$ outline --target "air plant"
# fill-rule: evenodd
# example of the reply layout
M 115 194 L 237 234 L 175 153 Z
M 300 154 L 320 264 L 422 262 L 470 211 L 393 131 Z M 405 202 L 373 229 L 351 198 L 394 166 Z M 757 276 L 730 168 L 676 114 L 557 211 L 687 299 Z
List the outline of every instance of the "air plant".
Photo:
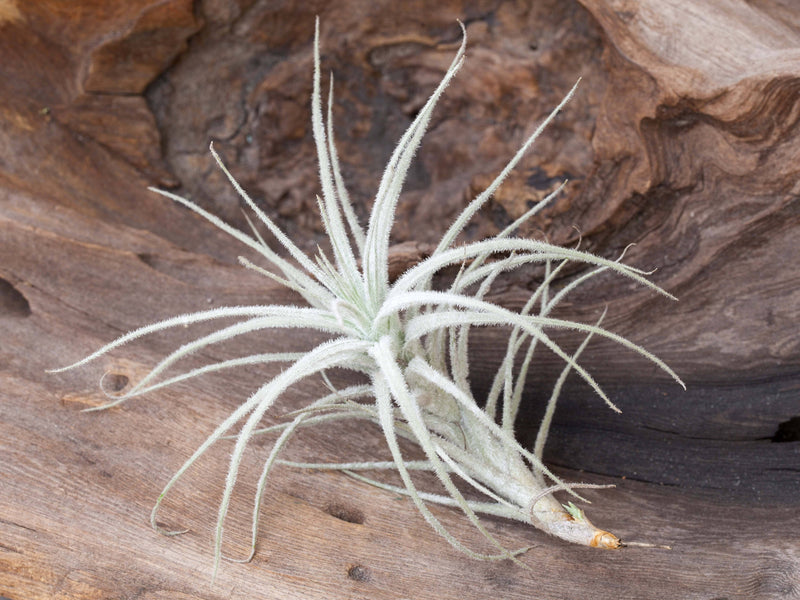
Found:
M 238 321 L 185 344 L 164 358 L 144 378 L 100 409 L 208 372 L 280 361 L 290 363 L 281 373 L 265 383 L 223 421 L 166 484 L 151 513 L 151 524 L 161 532 L 155 517 L 166 494 L 208 448 L 223 438 L 235 439 L 216 524 L 214 549 L 215 567 L 219 565 L 224 524 L 245 449 L 254 436 L 271 433 L 277 436 L 260 474 L 253 508 L 251 558 L 255 552 L 260 504 L 269 473 L 279 463 L 308 468 L 341 470 L 356 478 L 409 497 L 431 527 L 457 549 L 476 559 L 514 559 L 521 550 L 506 549 L 482 524 L 479 513 L 517 519 L 570 542 L 612 549 L 621 545 L 618 537 L 594 526 L 574 503 L 562 504 L 552 495 L 559 490 L 580 499 L 577 489 L 595 485 L 564 482 L 542 463 L 542 453 L 561 388 L 569 373 L 575 372 L 614 410 L 618 410 L 577 359 L 593 336 L 606 338 L 649 359 L 683 385 L 675 373 L 657 357 L 632 342 L 599 326 L 556 318 L 551 312 L 573 289 L 608 270 L 671 297 L 647 279 L 645 271 L 575 249 L 513 236 L 517 229 L 563 189 L 564 184 L 501 232 L 485 240 L 458 244 L 457 237 L 572 96 L 575 86 L 535 131 L 486 190 L 473 199 L 447 229 L 432 254 L 391 282 L 388 273 L 389 239 L 403 182 L 439 99 L 464 62 L 466 38 L 464 25 L 462 43 L 442 80 L 399 141 L 381 178 L 366 231 L 358 222 L 343 181 L 333 137 L 331 78 L 326 120 L 323 116 L 318 26 L 316 22 L 311 126 L 318 156 L 322 195 L 317 200 L 333 259 L 321 249 L 313 261 L 253 202 L 227 169 L 212 146 L 211 153 L 244 202 L 289 255 L 289 259 L 270 248 L 251 221 L 252 235 L 238 230 L 187 199 L 163 190 L 150 188 L 197 213 L 264 258 L 266 269 L 240 257 L 241 263 L 297 292 L 309 306 L 264 305 L 223 307 L 179 316 L 133 330 L 63 370 L 83 365 L 135 339 L 167 329 L 232 318 Z M 379 426 L 392 460 L 343 462 L 328 464 L 280 461 L 279 454 L 298 429 L 349 419 L 369 420 Z M 330 338 L 305 352 L 256 354 L 211 364 L 166 379 L 158 377 L 181 359 L 208 346 L 246 334 L 282 328 L 298 328 L 322 331 Z M 545 348 L 563 360 L 563 369 L 553 388 L 532 451 L 524 447 L 514 438 L 514 425 L 521 405 L 526 378 L 539 348 Z M 473 326 L 510 326 L 507 345 L 487 397 L 479 404 L 470 389 L 469 337 Z M 543 278 L 522 309 L 514 312 L 484 299 L 498 275 L 535 263 L 543 265 Z M 265 414 L 288 388 L 316 374 L 323 378 L 331 391 L 271 427 L 259 428 Z M 430 503 L 457 507 L 496 550 L 487 554 L 470 549 L 453 536 L 429 508 Z M 365 382 L 335 390 L 325 372 L 338 368 L 365 374 Z M 571 354 L 552 339 L 552 330 L 570 330 L 582 334 L 583 342 Z M 411 472 L 430 471 L 440 483 L 445 493 L 420 490 Z M 552 284 L 572 260 L 588 266 L 556 292 Z M 403 485 L 391 485 L 366 476 L 367 471 L 396 470 Z M 401 452 L 399 437 L 415 442 L 424 458 L 411 460 Z M 434 277 L 444 269 L 461 268 L 441 290 L 434 287 Z M 466 485 L 483 498 L 461 492 Z

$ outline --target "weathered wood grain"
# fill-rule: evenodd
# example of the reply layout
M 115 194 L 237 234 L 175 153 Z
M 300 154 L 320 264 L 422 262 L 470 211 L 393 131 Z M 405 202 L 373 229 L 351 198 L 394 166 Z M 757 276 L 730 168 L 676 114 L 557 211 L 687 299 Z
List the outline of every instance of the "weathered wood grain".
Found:
M 511 545 L 534 545 L 524 559 L 533 572 L 507 564 L 474 563 L 453 551 L 429 529 L 410 503 L 338 475 L 278 469 L 269 487 L 262 516 L 260 549 L 250 565 L 226 563 L 212 586 L 210 537 L 228 452 L 222 446 L 203 459 L 168 500 L 161 518 L 167 526 L 190 528 L 186 535 L 169 539 L 152 531 L 147 521 L 150 508 L 163 483 L 214 426 L 269 372 L 244 372 L 232 377 L 214 377 L 140 398 L 107 412 L 80 413 L 102 400 L 95 379 L 104 370 L 134 379 L 174 341 L 159 339 L 124 350 L 78 373 L 48 375 L 43 370 L 78 356 L 133 324 L 120 305 L 146 307 L 157 289 L 162 310 L 170 314 L 223 302 L 240 303 L 276 293 L 245 271 L 195 255 L 189 268 L 186 254 L 163 243 L 150 246 L 163 265 L 159 271 L 140 259 L 136 249 L 153 242 L 149 233 L 115 227 L 106 244 L 89 244 L 62 224 L 58 233 L 47 227 L 29 228 L 12 211 L 4 210 L 0 233 L 16 249 L 2 271 L 31 311 L 11 311 L 0 318 L 2 349 L 0 499 L 0 592 L 8 598 L 166 598 L 337 597 L 402 598 L 481 597 L 528 598 L 533 593 L 545 597 L 640 598 L 645 590 L 660 589 L 661 598 L 797 598 L 800 559 L 795 528 L 797 504 L 784 498 L 764 503 L 730 489 L 715 494 L 698 489 L 696 480 L 663 486 L 634 481 L 638 474 L 629 472 L 626 480 L 563 470 L 568 477 L 618 485 L 617 489 L 590 493 L 592 518 L 628 539 L 672 545 L 672 551 L 638 548 L 609 553 L 568 546 L 514 523 L 490 519 L 489 529 Z M 329 432 L 305 432 L 290 449 L 290 457 L 328 459 L 381 450 L 380 434 L 357 425 Z M 227 533 L 226 551 L 238 556 L 245 552 L 253 479 L 268 447 L 258 443 L 248 455 Z M 587 443 L 573 459 L 590 470 L 618 440 L 603 438 L 598 427 L 582 432 Z M 463 539 L 480 546 L 479 538 L 452 510 L 436 509 L 437 515 Z M 639 441 L 639 450 L 665 462 L 683 457 L 682 442 L 671 448 Z M 288 410 L 322 387 L 310 383 L 288 396 L 279 409 Z M 52 273 L 54 254 L 79 258 L 58 265 L 59 273 Z M 273 348 L 300 342 L 283 338 L 263 342 Z M 713 474 L 716 465 L 699 462 L 694 471 Z M 62 279 L 84 284 L 65 287 Z
M 800 598 L 800 442 L 795 423 L 800 411 L 798 216 L 800 14 L 791 3 L 720 0 L 701 2 L 594 0 L 515 3 L 501 0 L 425 2 L 296 3 L 138 0 L 118 5 L 81 0 L 71 9 L 51 1 L 0 3 L 0 596 L 13 600 L 279 598 Z M 211 584 L 211 539 L 228 451 L 223 443 L 197 465 L 166 503 L 162 521 L 191 531 L 174 539 L 157 535 L 147 523 L 151 505 L 167 480 L 223 417 L 279 366 L 191 381 L 105 412 L 81 413 L 104 400 L 95 383 L 106 370 L 115 386 L 127 385 L 192 332 L 155 336 L 77 372 L 51 375 L 44 370 L 75 360 L 128 329 L 175 314 L 226 304 L 298 302 L 298 298 L 234 264 L 241 250 L 198 218 L 145 191 L 147 184 L 176 187 L 232 222 L 246 227 L 236 199 L 206 151 L 211 138 L 254 198 L 309 250 L 322 240 L 314 202 L 317 179 L 308 115 L 313 17 L 321 15 L 325 69 L 336 75 L 336 131 L 346 177 L 363 218 L 391 148 L 446 68 L 458 41 L 457 17 L 465 21 L 470 41 L 466 66 L 446 94 L 400 204 L 395 255 L 398 271 L 424 253 L 459 208 L 487 182 L 580 75 L 579 94 L 467 233 L 475 238 L 505 225 L 567 177 L 573 181 L 562 199 L 520 235 L 541 236 L 615 258 L 632 241 L 626 260 L 659 270 L 652 277 L 681 299 L 676 303 L 604 278 L 570 298 L 564 313 L 592 322 L 609 302 L 608 326 L 664 357 L 690 383 L 687 393 L 662 381 L 647 363 L 598 343 L 582 357 L 624 412 L 613 415 L 579 383 L 568 386 L 554 425 L 547 457 L 569 479 L 618 484 L 614 490 L 591 491 L 590 518 L 627 539 L 672 545 L 672 550 L 630 548 L 613 554 L 568 546 L 517 524 L 489 519 L 489 529 L 510 545 L 533 545 L 523 560 L 532 571 L 505 564 L 476 563 L 456 553 L 430 530 L 410 503 L 337 474 L 277 469 L 265 498 L 258 553 L 251 564 L 226 563 Z M 379 433 L 356 425 L 304 433 L 288 450 L 297 459 L 337 459 L 385 452 Z M 267 439 L 251 449 L 226 533 L 226 552 L 239 556 L 246 550 L 253 481 L 268 448 Z M 476 394 L 486 389 L 505 337 L 488 330 L 472 344 Z M 519 436 L 528 441 L 557 362 L 544 357 L 532 378 Z M 497 284 L 496 297 L 511 306 L 524 302 L 533 271 Z M 315 340 L 302 335 L 256 337 L 247 347 L 300 349 Z M 433 510 L 462 539 L 480 548 L 480 539 L 452 510 Z M 323 388 L 312 381 L 283 398 L 275 414 L 300 405 Z M 233 346 L 204 351 L 198 362 L 238 352 Z

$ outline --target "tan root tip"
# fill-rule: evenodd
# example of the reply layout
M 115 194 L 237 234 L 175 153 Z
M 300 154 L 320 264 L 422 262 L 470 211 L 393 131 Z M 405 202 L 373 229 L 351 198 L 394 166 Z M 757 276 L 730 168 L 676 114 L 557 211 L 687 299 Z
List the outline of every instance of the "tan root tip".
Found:
M 623 545 L 619 538 L 613 534 L 606 531 L 598 530 L 593 537 L 589 545 L 592 547 L 607 549 L 618 549 Z

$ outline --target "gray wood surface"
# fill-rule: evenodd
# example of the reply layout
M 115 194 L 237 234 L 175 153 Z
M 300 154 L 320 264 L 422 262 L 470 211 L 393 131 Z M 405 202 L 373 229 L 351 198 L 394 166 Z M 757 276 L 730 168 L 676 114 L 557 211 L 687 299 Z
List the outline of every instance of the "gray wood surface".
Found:
M 338 474 L 277 469 L 263 505 L 258 552 L 251 564 L 224 563 L 213 585 L 211 536 L 229 449 L 223 442 L 193 469 L 166 502 L 162 517 L 167 526 L 188 528 L 190 533 L 169 539 L 151 530 L 148 521 L 150 509 L 163 484 L 221 419 L 269 372 L 243 372 L 199 380 L 138 398 L 105 412 L 80 412 L 103 401 L 96 380 L 105 370 L 134 380 L 177 339 L 163 335 L 131 346 L 76 372 L 51 376 L 44 370 L 77 358 L 124 330 L 152 319 L 212 305 L 288 299 L 244 269 L 181 251 L 138 229 L 93 225 L 88 243 L 86 221 L 43 211 L 40 203 L 30 198 L 16 207 L 2 206 L 0 233 L 4 242 L 4 307 L 0 323 L 2 369 L 0 391 L 0 482 L 0 592 L 9 599 L 190 598 L 653 598 L 791 598 L 799 596 L 798 498 L 788 493 L 765 501 L 741 491 L 764 481 L 747 481 L 750 443 L 740 444 L 743 482 L 710 490 L 696 480 L 653 482 L 652 476 L 679 478 L 681 464 L 696 477 L 721 478 L 719 463 L 681 438 L 670 443 L 646 430 L 631 428 L 635 443 L 605 432 L 603 420 L 580 423 L 580 448 L 572 454 L 563 447 L 576 437 L 567 418 L 554 436 L 555 453 L 590 471 L 613 467 L 626 478 L 563 470 L 570 479 L 617 484 L 616 489 L 591 492 L 590 518 L 628 540 L 670 545 L 673 550 L 634 548 L 608 552 L 570 546 L 517 523 L 489 519 L 489 529 L 508 544 L 533 547 L 522 559 L 531 571 L 506 563 L 477 563 L 455 552 L 426 525 L 411 503 Z M 306 432 L 290 446 L 289 457 L 333 459 L 383 451 L 379 431 L 357 426 Z M 226 532 L 226 552 L 239 556 L 246 550 L 253 480 L 268 448 L 265 440 L 247 453 L 245 471 Z M 435 513 L 465 541 L 481 548 L 480 537 L 454 511 L 442 508 Z M 277 413 L 300 405 L 321 387 L 312 381 L 286 396 Z M 296 347 L 310 340 L 279 338 L 253 341 L 266 347 Z M 630 452 L 652 466 L 640 482 L 630 467 Z M 797 444 L 766 444 L 767 448 L 797 448 Z M 791 490 L 786 473 L 776 479 Z M 692 420 L 691 407 L 680 421 Z M 36 227 L 25 222 L 36 214 Z M 139 257 L 147 245 L 148 261 Z

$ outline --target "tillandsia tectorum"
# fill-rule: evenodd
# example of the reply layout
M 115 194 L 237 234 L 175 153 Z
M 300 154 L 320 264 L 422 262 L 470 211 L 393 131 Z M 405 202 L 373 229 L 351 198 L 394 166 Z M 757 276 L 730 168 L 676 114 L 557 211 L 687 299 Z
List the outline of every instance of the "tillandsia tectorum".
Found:
M 314 46 L 312 128 L 318 156 L 322 195 L 316 199 L 330 243 L 331 260 L 321 249 L 312 261 L 253 201 L 234 179 L 212 147 L 212 155 L 246 204 L 291 257 L 285 258 L 269 247 L 254 225 L 250 234 L 237 230 L 190 201 L 166 191 L 152 190 L 184 205 L 262 256 L 267 269 L 240 258 L 243 264 L 296 291 L 310 306 L 265 305 L 224 307 L 178 316 L 131 331 L 66 369 L 82 365 L 130 341 L 154 332 L 220 319 L 237 321 L 184 345 L 167 356 L 127 392 L 113 398 L 107 406 L 210 371 L 280 361 L 290 363 L 284 371 L 265 383 L 215 429 L 165 486 L 152 511 L 151 522 L 157 530 L 156 515 L 163 498 L 188 469 L 213 444 L 223 438 L 235 439 L 215 530 L 215 565 L 219 565 L 223 527 L 245 449 L 254 436 L 270 432 L 277 436 L 259 477 L 252 520 L 252 556 L 255 550 L 259 506 L 268 476 L 276 463 L 316 469 L 340 469 L 357 478 L 409 496 L 428 523 L 454 547 L 477 559 L 515 559 L 520 550 L 509 550 L 491 535 L 477 515 L 481 513 L 520 520 L 570 542 L 613 549 L 620 545 L 618 537 L 595 527 L 573 503 L 561 504 L 552 494 L 560 490 L 580 499 L 576 489 L 593 485 L 563 482 L 542 463 L 542 452 L 562 385 L 570 371 L 582 378 L 612 409 L 618 410 L 577 360 L 592 336 L 607 338 L 647 358 L 682 384 L 674 371 L 647 350 L 599 326 L 554 318 L 551 313 L 563 298 L 586 281 L 608 270 L 671 297 L 646 278 L 647 272 L 587 253 L 513 235 L 517 228 L 556 196 L 563 185 L 500 233 L 482 241 L 456 244 L 460 234 L 575 91 L 575 87 L 527 140 L 487 189 L 472 200 L 445 232 L 432 254 L 391 282 L 388 275 L 389 239 L 402 186 L 440 96 L 463 64 L 467 32 L 445 76 L 397 144 L 382 177 L 366 230 L 359 224 L 343 182 L 332 132 L 332 81 L 323 118 L 318 22 Z M 343 419 L 363 419 L 379 425 L 391 460 L 316 464 L 279 461 L 280 452 L 297 430 Z M 159 376 L 180 359 L 203 348 L 245 334 L 278 328 L 302 328 L 323 331 L 331 338 L 304 353 L 256 354 L 212 364 L 161 380 Z M 537 348 L 545 348 L 560 358 L 564 366 L 547 403 L 533 450 L 526 449 L 514 438 L 514 425 L 523 397 L 523 387 Z M 291 414 L 279 424 L 259 429 L 263 416 L 288 388 L 310 376 L 321 375 L 336 367 L 364 373 L 366 382 L 335 390 Z M 512 329 L 488 396 L 480 405 L 471 393 L 468 345 L 472 326 L 504 326 Z M 534 263 L 543 265 L 544 278 L 518 313 L 484 299 L 498 275 Z M 458 508 L 495 549 L 489 554 L 473 551 L 452 535 L 429 509 L 431 502 Z M 554 341 L 549 332 L 566 329 L 581 333 L 583 341 L 571 354 Z M 420 490 L 411 475 L 416 469 L 433 473 L 444 489 L 438 493 Z M 551 284 L 571 260 L 588 267 L 556 292 Z M 391 486 L 365 476 L 365 471 L 395 469 L 403 485 Z M 410 460 L 401 453 L 399 438 L 411 440 L 420 447 L 425 459 Z M 444 289 L 434 289 L 434 275 L 449 267 L 461 268 Z M 463 494 L 456 480 L 482 495 L 482 501 Z

